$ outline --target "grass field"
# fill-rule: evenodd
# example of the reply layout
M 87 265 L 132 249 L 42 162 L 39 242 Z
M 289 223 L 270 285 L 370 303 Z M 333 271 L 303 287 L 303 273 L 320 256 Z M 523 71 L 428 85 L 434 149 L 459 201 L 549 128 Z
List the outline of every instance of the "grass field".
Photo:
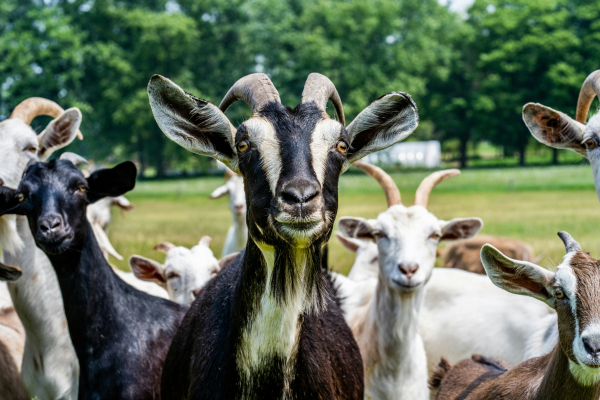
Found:
M 555 232 L 565 230 L 572 234 L 585 250 L 591 251 L 593 256 L 600 257 L 600 243 L 597 239 L 596 228 L 600 219 L 600 206 L 594 189 L 591 169 L 586 165 L 577 166 L 468 170 L 436 187 L 431 195 L 429 209 L 440 219 L 475 216 L 482 218 L 485 224 L 482 233 L 519 239 L 530 243 L 538 254 L 547 255 L 542 262 L 543 266 L 557 265 L 564 254 L 564 247 Z M 208 235 L 213 238 L 211 246 L 218 258 L 231 220 L 226 199 L 208 200 L 209 194 L 224 181 L 220 178 L 204 178 L 188 180 L 139 182 L 134 191 L 127 195 L 137 208 L 123 217 L 116 211 L 109 235 L 114 246 L 127 260 L 121 262 L 111 259 L 119 268 L 128 269 L 127 258 L 133 254 L 139 254 L 163 262 L 164 255 L 151 249 L 159 241 L 169 241 L 178 245 L 191 246 L 197 243 L 201 236 Z M 376 181 L 359 173 L 346 173 L 341 177 L 338 216 L 358 216 L 373 219 L 386 208 L 384 196 Z M 391 175 L 401 190 L 404 205 L 412 205 L 415 190 L 420 182 L 429 173 L 408 171 Z M 348 271 L 354 260 L 354 255 L 343 248 L 333 237 L 330 243 L 330 264 L 332 268 L 344 273 Z

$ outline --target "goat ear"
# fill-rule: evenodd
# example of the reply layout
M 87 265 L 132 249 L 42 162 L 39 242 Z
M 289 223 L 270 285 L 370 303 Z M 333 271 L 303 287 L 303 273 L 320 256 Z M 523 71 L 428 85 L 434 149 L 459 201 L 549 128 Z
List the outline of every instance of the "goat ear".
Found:
M 157 123 L 166 136 L 189 151 L 197 154 L 210 156 L 222 162 L 234 171 L 237 171 L 237 159 L 234 144 L 236 130 L 222 111 L 212 103 L 195 97 L 185 91 L 168 79 L 159 75 L 154 75 L 148 85 L 148 93 L 153 114 Z
M 15 281 L 19 278 L 20 278 L 22 274 L 22 270 L 19 268 L 0 263 L 0 281 Z
M 336 237 L 345 248 L 352 252 L 357 252 L 357 251 L 360 246 L 357 239 L 349 238 L 345 237 L 342 233 L 338 232 L 334 232 Z
M 416 105 L 408 94 L 401 92 L 392 92 L 381 97 L 372 103 L 359 114 L 347 128 L 351 144 L 348 156 L 348 162 L 351 163 L 371 153 L 385 149 L 404 139 L 412 133 L 418 127 L 418 113 Z
M 23 212 L 21 208 L 22 195 L 17 194 L 17 191 L 13 189 L 4 186 L 0 186 L 0 216 L 7 214 L 12 214 L 23 215 Z
M 219 268 L 217 272 L 224 268 L 226 266 L 230 263 L 238 256 L 240 252 L 236 252 L 225 256 L 223 257 L 219 260 L 218 261 Z
M 440 240 L 448 240 L 467 239 L 473 237 L 480 231 L 483 226 L 483 221 L 479 218 L 457 218 L 447 222 L 443 221 L 442 224 L 442 235 Z
M 118 197 L 131 190 L 135 187 L 137 171 L 137 169 L 132 162 L 126 161 L 110 169 L 103 169 L 93 172 L 87 180 L 89 188 L 88 196 L 88 200 L 91 204 L 105 197 Z
M 585 125 L 569 117 L 565 114 L 540 104 L 533 103 L 529 103 L 524 106 L 523 113 L 523 119 L 526 125 L 536 140 L 550 147 L 561 149 L 570 149 L 587 158 L 587 151 L 585 147 L 582 143 L 585 130 Z
M 229 189 L 227 185 L 222 185 L 213 191 L 210 196 L 210 199 L 214 199 L 222 197 L 228 194 L 229 193 Z
M 491 245 L 486 244 L 482 247 L 480 255 L 482 263 L 489 277 L 495 285 L 511 293 L 530 296 L 545 302 L 550 306 L 554 308 L 554 298 L 552 294 L 552 285 L 554 273 L 534 264 L 524 261 L 520 261 L 514 260 L 508 257 Z
M 70 108 L 58 117 L 50 122 L 47 126 L 38 136 L 39 147 L 38 156 L 41 161 L 46 160 L 53 152 L 70 144 L 76 138 L 82 119 L 81 111 L 77 108 Z
M 366 219 L 358 217 L 342 217 L 338 222 L 338 226 L 346 238 L 365 239 L 369 239 L 374 240 L 375 238 L 372 233 L 373 232 L 373 228 Z
M 166 280 L 164 276 L 164 269 L 163 265 L 153 260 L 140 256 L 135 255 L 129 258 L 129 264 L 134 275 L 141 280 L 154 282 L 160 285 L 161 287 L 166 288 Z

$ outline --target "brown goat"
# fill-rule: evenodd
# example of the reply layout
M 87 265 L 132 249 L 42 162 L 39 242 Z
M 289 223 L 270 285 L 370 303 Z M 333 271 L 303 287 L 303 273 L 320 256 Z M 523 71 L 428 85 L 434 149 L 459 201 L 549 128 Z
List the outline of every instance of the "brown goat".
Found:
M 521 260 L 531 262 L 535 262 L 533 248 L 528 244 L 514 239 L 484 235 L 478 235 L 474 237 L 466 240 L 462 240 L 452 245 L 442 252 L 443 268 L 456 268 L 479 274 L 485 275 L 486 273 L 480 258 L 480 253 L 481 249 L 484 244 L 490 244 L 507 256 L 513 259 Z
M 535 400 L 539 399 L 550 400 L 556 399 L 597 400 L 600 394 L 600 263 L 582 250 L 567 232 L 558 232 L 566 247 L 567 254 L 555 273 L 528 262 L 510 259 L 490 245 L 485 245 L 481 252 L 481 259 L 490 279 L 499 287 L 512 293 L 530 296 L 541 300 L 557 311 L 559 342 L 552 352 L 544 356 L 528 360 L 511 369 L 501 362 L 476 355 L 451 367 L 446 360 L 442 360 L 430 381 L 431 389 L 439 389 L 436 399 L 441 400 L 459 399 L 464 400 Z

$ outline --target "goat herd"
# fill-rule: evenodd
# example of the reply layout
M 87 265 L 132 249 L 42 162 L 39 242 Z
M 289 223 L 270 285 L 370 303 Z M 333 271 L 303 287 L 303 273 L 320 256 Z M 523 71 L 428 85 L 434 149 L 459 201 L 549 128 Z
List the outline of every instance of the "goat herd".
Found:
M 78 108 L 64 109 L 41 97 L 24 100 L 0 126 L 0 280 L 8 282 L 0 287 L 0 399 L 12 399 L 324 399 L 600 399 L 600 265 L 567 232 L 558 232 L 567 253 L 555 272 L 536 266 L 529 246 L 491 237 L 457 244 L 445 253 L 452 268 L 433 268 L 440 241 L 472 238 L 484 224 L 478 217 L 442 221 L 426 209 L 430 193 L 437 184 L 461 172 L 454 170 L 436 171 L 424 179 L 417 190 L 414 205 L 402 206 L 400 192 L 390 177 L 378 167 L 359 161 L 363 156 L 386 148 L 408 137 L 418 125 L 417 107 L 407 93 L 391 92 L 374 101 L 346 126 L 342 103 L 331 80 L 314 72 L 307 79 L 300 104 L 294 110 L 281 104 L 278 92 L 265 74 L 253 74 L 238 80 L 218 106 L 187 93 L 165 77 L 155 75 L 148 85 L 150 105 L 158 126 L 168 137 L 191 152 L 215 158 L 229 166 L 230 179 L 210 197 L 229 195 L 233 219 L 221 260 L 215 259 L 206 236 L 191 250 L 163 241 L 154 248 L 167 254 L 165 265 L 137 255 L 130 258 L 131 274 L 112 269 L 106 257 L 120 257 L 105 235 L 112 203 L 128 211 L 132 206 L 123 195 L 135 187 L 136 165 L 126 161 L 110 169 L 77 168 L 86 160 L 70 152 L 46 162 L 54 151 L 66 146 L 78 136 L 82 116 Z M 552 147 L 573 149 L 589 159 L 600 190 L 600 116 L 586 121 L 590 104 L 599 91 L 597 70 L 585 80 L 578 103 L 576 120 L 540 104 L 526 104 L 522 117 L 535 138 Z M 378 181 L 389 205 L 374 221 L 351 216 L 339 219 L 336 237 L 357 256 L 348 277 L 329 271 L 325 247 L 333 231 L 338 207 L 338 178 L 352 164 Z M 253 116 L 235 128 L 223 113 L 239 99 L 251 106 Z M 38 114 L 55 117 L 38 136 L 29 125 Z M 338 120 L 328 117 L 326 103 L 333 104 Z

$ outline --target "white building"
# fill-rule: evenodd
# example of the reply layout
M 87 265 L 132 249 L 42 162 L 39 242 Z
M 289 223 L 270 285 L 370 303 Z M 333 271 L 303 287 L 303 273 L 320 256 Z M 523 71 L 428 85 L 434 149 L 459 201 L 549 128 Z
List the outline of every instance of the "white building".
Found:
M 396 164 L 400 163 L 404 166 L 413 167 L 418 167 L 435 168 L 440 166 L 441 162 L 441 146 L 439 141 L 425 141 L 423 142 L 401 142 L 389 148 L 367 156 L 364 160 L 371 163 L 383 166 Z

